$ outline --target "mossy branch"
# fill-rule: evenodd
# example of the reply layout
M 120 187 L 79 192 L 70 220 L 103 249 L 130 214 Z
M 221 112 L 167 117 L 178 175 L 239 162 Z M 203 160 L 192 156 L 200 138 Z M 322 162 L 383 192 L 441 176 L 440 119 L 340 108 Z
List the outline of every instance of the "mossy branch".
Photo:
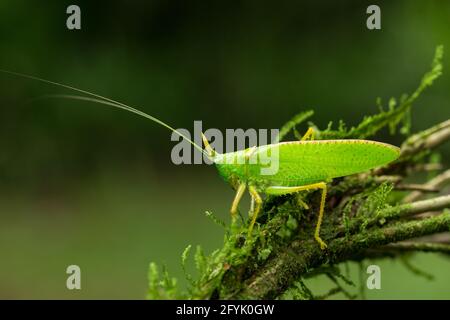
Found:
M 450 244 L 440 243 L 431 243 L 423 242 L 425 243 L 407 242 L 397 243 L 390 244 L 382 248 L 382 250 L 401 252 L 415 252 L 419 251 L 424 252 L 436 252 L 441 253 L 450 254 Z
M 421 221 L 415 221 L 402 223 L 391 226 L 357 234 L 349 238 L 338 238 L 329 242 L 328 251 L 320 250 L 314 240 L 295 240 L 282 252 L 278 254 L 269 261 L 265 265 L 258 273 L 246 281 L 242 289 L 224 298 L 235 299 L 271 299 L 275 298 L 286 290 L 290 284 L 310 270 L 319 267 L 324 264 L 333 264 L 359 257 L 368 249 L 381 246 L 396 242 L 450 230 L 450 214 L 442 214 L 442 215 Z
M 350 225 L 341 228 L 337 235 L 340 235 L 346 232 L 354 232 L 364 224 L 365 227 L 369 227 L 376 224 L 382 225 L 391 220 L 407 217 L 413 215 L 430 211 L 434 211 L 450 207 L 450 195 L 447 195 L 430 199 L 407 204 L 399 205 L 394 207 L 390 207 L 379 211 L 375 216 L 370 218 L 364 217 L 356 218 L 351 221 Z

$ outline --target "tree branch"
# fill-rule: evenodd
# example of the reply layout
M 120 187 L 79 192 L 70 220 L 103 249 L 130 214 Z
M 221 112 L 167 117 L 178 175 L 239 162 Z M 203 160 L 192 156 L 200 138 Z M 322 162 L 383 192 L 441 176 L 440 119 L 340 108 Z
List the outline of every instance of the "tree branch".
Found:
M 450 244 L 436 243 L 411 242 L 402 242 L 390 244 L 381 248 L 383 250 L 390 250 L 400 252 L 409 252 L 413 251 L 430 252 L 438 252 L 443 253 L 450 254 Z
M 275 297 L 286 289 L 289 284 L 309 270 L 320 266 L 325 263 L 338 263 L 347 260 L 356 255 L 369 248 L 382 246 L 390 243 L 423 236 L 440 232 L 449 231 L 450 227 L 450 214 L 443 214 L 438 216 L 420 221 L 412 221 L 399 224 L 354 235 L 348 239 L 343 237 L 332 240 L 329 244 L 328 249 L 324 251 L 320 250 L 313 240 L 301 241 L 295 241 L 285 250 L 274 257 L 255 275 L 247 281 L 242 289 L 230 297 L 232 299 L 270 299 Z
M 382 210 L 372 218 L 362 217 L 358 217 L 351 220 L 350 224 L 346 227 L 342 226 L 338 232 L 338 236 L 345 232 L 350 233 L 354 232 L 363 224 L 368 227 L 378 223 L 385 223 L 386 221 L 403 218 L 425 212 L 438 210 L 450 207 L 450 195 L 448 195 L 401 205 L 400 206 L 392 207 Z
M 429 129 L 418 134 L 412 136 L 408 139 L 404 143 L 401 148 L 401 156 L 404 158 L 413 154 L 416 154 L 421 151 L 426 150 L 430 150 L 435 148 L 450 139 L 450 120 L 447 120 Z
M 440 174 L 425 184 L 423 185 L 430 188 L 438 188 L 450 182 L 450 169 L 449 169 L 444 172 Z M 414 191 L 416 192 L 412 192 L 403 199 L 402 202 L 407 203 L 417 200 L 424 193 L 420 191 Z

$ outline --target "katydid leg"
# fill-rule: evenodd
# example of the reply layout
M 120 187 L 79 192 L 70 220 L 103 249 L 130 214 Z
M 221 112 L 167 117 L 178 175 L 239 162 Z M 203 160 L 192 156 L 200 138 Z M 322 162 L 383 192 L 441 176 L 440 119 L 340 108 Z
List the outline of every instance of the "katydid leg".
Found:
M 306 139 L 314 140 L 314 129 L 311 127 L 310 126 L 304 135 L 301 139 L 301 141 L 303 141 L 308 140 Z
M 248 231 L 248 237 L 250 237 L 252 233 L 253 228 L 259 213 L 261 209 L 262 203 L 262 199 L 261 197 L 254 186 L 249 186 L 249 192 L 251 196 L 252 200 L 252 206 L 251 210 L 252 212 L 251 216 L 251 220 Z
M 234 198 L 230 212 L 232 217 L 233 222 L 235 221 L 237 216 L 238 210 L 238 206 L 241 199 L 246 189 L 246 185 L 245 183 L 240 183 L 236 192 L 235 198 Z
M 315 230 L 314 236 L 316 241 L 320 244 L 321 249 L 325 249 L 327 246 L 325 242 L 320 238 L 320 230 L 323 218 L 324 209 L 326 197 L 327 189 L 325 182 L 321 182 L 317 183 L 303 186 L 288 187 L 278 186 L 273 186 L 266 188 L 265 193 L 271 195 L 282 195 L 299 192 L 300 191 L 322 189 L 320 208 L 319 209 L 319 215 Z

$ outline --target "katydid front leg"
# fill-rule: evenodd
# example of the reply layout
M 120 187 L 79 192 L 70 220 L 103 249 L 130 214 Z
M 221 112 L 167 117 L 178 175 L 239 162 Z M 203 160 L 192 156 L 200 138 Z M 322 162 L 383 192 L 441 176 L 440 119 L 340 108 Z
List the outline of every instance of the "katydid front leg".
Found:
M 249 192 L 251 196 L 253 205 L 251 209 L 251 220 L 248 231 L 248 237 L 250 237 L 252 233 L 253 228 L 259 213 L 261 209 L 262 203 L 263 202 L 261 197 L 254 186 L 250 185 L 249 188 Z
M 244 183 L 240 183 L 237 189 L 235 197 L 232 204 L 231 209 L 230 211 L 233 223 L 235 222 L 237 216 L 239 203 L 246 189 L 246 184 Z

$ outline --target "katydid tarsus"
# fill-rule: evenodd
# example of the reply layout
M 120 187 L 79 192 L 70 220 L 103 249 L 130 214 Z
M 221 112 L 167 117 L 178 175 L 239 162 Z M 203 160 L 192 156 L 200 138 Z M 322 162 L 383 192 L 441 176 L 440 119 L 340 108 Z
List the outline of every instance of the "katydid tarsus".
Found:
M 112 99 L 67 85 L 28 75 L 4 70 L 0 70 L 2 72 L 62 87 L 84 95 L 54 95 L 54 97 L 70 98 L 98 103 L 129 111 L 151 120 L 179 135 L 190 143 L 212 161 L 217 168 L 219 173 L 236 191 L 230 210 L 233 223 L 237 219 L 239 202 L 247 189 L 251 198 L 250 222 L 248 228 L 248 238 L 252 235 L 253 228 L 263 203 L 261 194 L 276 196 L 290 194 L 308 190 L 321 190 L 321 198 L 317 222 L 314 237 L 323 250 L 327 246 L 320 236 L 320 229 L 323 217 L 328 183 L 331 179 L 363 172 L 388 163 L 398 158 L 399 154 L 399 148 L 385 143 L 367 140 L 314 140 L 314 133 L 311 127 L 300 141 L 283 142 L 251 147 L 243 150 L 221 154 L 212 149 L 203 133 L 202 137 L 205 148 L 197 144 L 181 133 L 164 122 L 144 112 Z M 278 170 L 273 175 L 262 175 L 260 170 L 263 165 L 258 162 L 259 155 L 269 153 L 277 149 Z

